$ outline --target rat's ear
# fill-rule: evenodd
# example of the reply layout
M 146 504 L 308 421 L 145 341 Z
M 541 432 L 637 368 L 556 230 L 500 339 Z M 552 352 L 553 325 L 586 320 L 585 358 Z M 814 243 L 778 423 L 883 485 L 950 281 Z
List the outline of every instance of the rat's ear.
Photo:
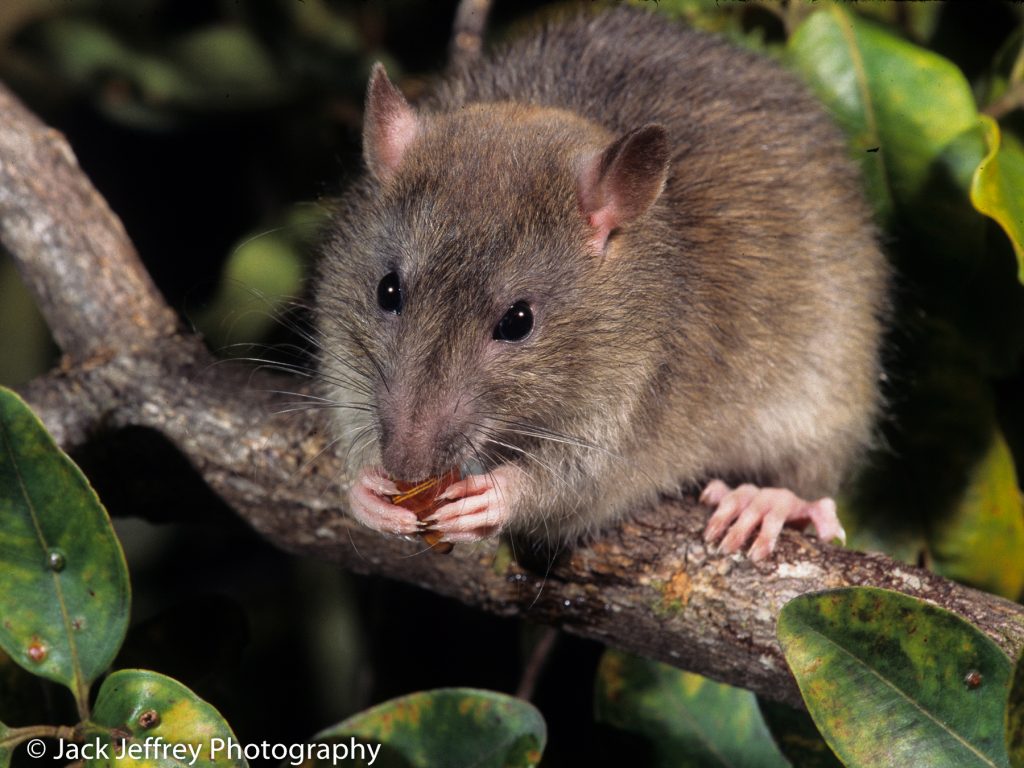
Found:
M 657 199 L 664 187 L 669 170 L 669 145 L 665 129 L 659 125 L 650 124 L 626 133 L 603 150 L 586 160 L 579 176 L 579 197 L 581 209 L 594 231 L 591 243 L 598 252 L 603 250 L 611 232 L 633 221 L 645 213 Z
M 363 131 L 363 149 L 364 159 L 370 173 L 380 181 L 386 181 L 394 175 L 406 151 L 415 138 L 419 130 L 419 120 L 415 111 L 389 79 L 382 64 L 378 62 L 373 65 L 367 91 Z

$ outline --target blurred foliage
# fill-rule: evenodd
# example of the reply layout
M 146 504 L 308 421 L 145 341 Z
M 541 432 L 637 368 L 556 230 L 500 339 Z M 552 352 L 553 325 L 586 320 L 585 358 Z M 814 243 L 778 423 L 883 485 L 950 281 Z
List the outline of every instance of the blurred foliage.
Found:
M 646 765 L 668 768 L 672 766 L 759 766 L 763 768 L 783 768 L 789 764 L 779 751 L 761 715 L 755 696 L 748 691 L 717 683 L 670 666 L 609 649 L 603 656 L 597 671 L 595 697 L 595 712 L 598 720 L 620 730 L 636 734 L 645 747 Z
M 865 474 L 842 499 L 841 510 L 853 546 L 883 551 L 1016 600 L 1024 583 L 1024 530 L 1019 481 L 1024 462 L 1024 287 L 1024 153 L 1024 5 L 988 0 L 971 3 L 722 3 L 717 0 L 631 0 L 786 62 L 801 73 L 847 132 L 897 273 L 886 365 L 886 414 Z M 0 74 L 38 114 L 67 134 L 83 167 L 118 213 L 162 291 L 222 355 L 242 354 L 254 342 L 271 358 L 301 345 L 302 312 L 317 220 L 360 167 L 358 142 L 365 75 L 378 58 L 412 98 L 443 64 L 456 0 L 69 0 L 4 0 L 0 5 Z M 275 554 L 222 509 L 173 449 L 138 431 L 92 447 L 80 458 L 112 510 L 174 525 L 122 525 L 146 643 L 126 641 L 123 658 L 143 667 L 161 656 L 201 695 L 217 699 L 243 738 L 295 741 L 370 704 L 411 690 L 456 684 L 509 690 L 515 687 L 519 640 L 511 625 L 408 588 L 349 578 Z M 609 760 L 607 735 L 589 720 L 589 692 L 600 649 L 569 639 L 539 690 L 537 704 L 548 719 L 547 766 Z M 0 260 L 0 382 L 21 383 L 55 362 L 52 344 L 8 262 Z M 769 729 L 794 764 L 833 764 L 806 721 L 766 708 Z M 2 683 L 21 674 L 0 658 L 0 700 L 28 712 L 61 710 L 47 689 L 4 690 Z M 494 40 L 514 32 L 533 11 L 560 4 L 535 0 L 497 3 L 489 32 Z M 173 627 L 190 615 L 216 628 L 218 666 L 205 661 L 202 643 L 175 642 Z M 659 726 L 643 718 L 643 696 L 680 694 L 639 675 L 629 739 Z M 448 628 L 429 665 L 407 651 L 403 641 L 426 626 Z M 270 690 L 296 704 L 276 717 L 254 702 Z M 154 467 L 166 474 L 167 494 L 153 494 Z M 131 466 L 131 482 L 104 468 Z

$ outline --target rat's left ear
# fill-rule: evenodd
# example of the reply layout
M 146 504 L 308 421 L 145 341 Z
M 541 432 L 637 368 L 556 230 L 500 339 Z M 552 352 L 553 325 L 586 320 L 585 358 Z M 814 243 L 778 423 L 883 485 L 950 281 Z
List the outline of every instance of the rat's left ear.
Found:
M 367 91 L 363 131 L 363 152 L 366 165 L 372 175 L 381 181 L 388 181 L 397 170 L 407 150 L 419 133 L 419 118 L 402 94 L 390 81 L 382 64 L 378 62 L 373 65 Z
M 661 125 L 651 124 L 634 130 L 622 136 L 602 151 L 586 160 L 579 176 L 579 197 L 581 209 L 593 231 L 591 242 L 597 252 L 602 252 L 611 232 L 630 223 L 644 214 L 657 199 L 664 187 L 669 171 L 669 145 L 665 129 Z

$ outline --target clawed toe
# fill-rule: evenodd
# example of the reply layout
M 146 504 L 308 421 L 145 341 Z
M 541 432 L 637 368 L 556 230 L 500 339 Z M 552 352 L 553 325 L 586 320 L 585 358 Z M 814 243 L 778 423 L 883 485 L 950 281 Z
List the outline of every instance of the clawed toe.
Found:
M 710 544 L 720 540 L 718 551 L 725 554 L 737 553 L 753 536 L 754 540 L 748 551 L 748 557 L 755 561 L 768 557 L 773 551 L 782 528 L 787 524 L 798 526 L 812 523 L 819 538 L 826 541 L 837 540 L 845 544 L 845 533 L 837 517 L 835 503 L 830 497 L 808 502 L 787 489 L 763 488 L 748 484 L 732 489 L 720 480 L 712 480 L 701 495 L 701 503 L 716 508 L 705 529 L 704 540 Z

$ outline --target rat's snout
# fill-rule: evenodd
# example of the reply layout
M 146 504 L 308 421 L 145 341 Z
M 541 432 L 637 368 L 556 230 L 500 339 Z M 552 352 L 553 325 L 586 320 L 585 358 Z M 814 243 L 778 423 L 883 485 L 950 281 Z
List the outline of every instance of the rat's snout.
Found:
M 383 393 L 379 398 L 381 457 L 384 469 L 396 479 L 412 482 L 442 474 L 458 462 L 459 430 L 457 426 L 453 403 L 447 397 L 431 392 L 413 394 L 396 391 Z

